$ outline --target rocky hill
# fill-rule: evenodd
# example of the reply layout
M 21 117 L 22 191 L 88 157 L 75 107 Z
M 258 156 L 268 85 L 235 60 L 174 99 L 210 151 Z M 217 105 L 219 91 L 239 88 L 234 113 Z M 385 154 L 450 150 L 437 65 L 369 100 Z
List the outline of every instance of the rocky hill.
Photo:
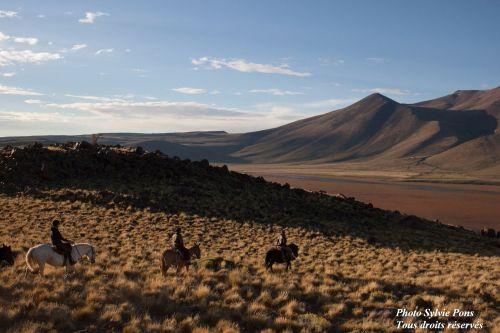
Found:
M 426 238 L 426 248 L 441 248 L 455 246 L 457 250 L 477 250 L 476 246 L 483 247 L 486 243 L 472 233 L 462 228 L 449 226 L 390 211 L 385 211 L 353 199 L 327 195 L 320 192 L 310 192 L 266 181 L 262 178 L 230 171 L 225 166 L 219 167 L 211 166 L 206 160 L 194 161 L 172 158 L 159 152 L 148 152 L 140 148 L 129 148 L 118 146 L 93 146 L 85 142 L 46 146 L 37 144 L 19 148 L 4 147 L 0 155 L 0 190 L 9 195 L 21 193 L 37 197 L 48 197 L 57 201 L 81 201 L 108 207 L 121 207 L 125 209 L 144 209 L 174 213 L 184 212 L 193 215 L 231 219 L 241 222 L 290 225 L 312 228 L 328 235 L 347 234 L 390 246 L 421 247 L 421 240 Z

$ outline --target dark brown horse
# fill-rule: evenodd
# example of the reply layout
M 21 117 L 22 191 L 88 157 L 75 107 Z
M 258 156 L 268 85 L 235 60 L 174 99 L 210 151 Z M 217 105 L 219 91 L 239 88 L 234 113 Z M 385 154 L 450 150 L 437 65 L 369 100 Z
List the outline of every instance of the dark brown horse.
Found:
M 12 266 L 14 263 L 14 255 L 10 246 L 6 246 L 4 243 L 2 247 L 0 247 L 0 266 L 6 265 L 8 266 Z
M 277 248 L 276 247 L 271 249 L 266 253 L 265 264 L 267 270 L 272 270 L 272 268 L 273 264 L 278 263 L 285 263 L 286 265 L 286 270 L 290 269 L 291 267 L 291 261 L 295 259 L 298 255 L 299 248 L 296 244 L 292 243 L 288 245 L 288 246 L 293 254 L 294 256 L 295 257 L 288 256 L 284 256 L 287 258 L 282 258 L 284 257 L 281 250 Z

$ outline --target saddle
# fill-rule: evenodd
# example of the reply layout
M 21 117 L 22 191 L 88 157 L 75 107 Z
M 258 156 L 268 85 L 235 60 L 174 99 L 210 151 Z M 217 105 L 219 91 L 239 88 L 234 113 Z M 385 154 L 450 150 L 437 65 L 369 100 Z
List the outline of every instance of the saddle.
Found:
M 62 251 L 55 246 L 51 246 L 52 250 L 58 254 L 61 255 L 65 255 L 64 251 Z

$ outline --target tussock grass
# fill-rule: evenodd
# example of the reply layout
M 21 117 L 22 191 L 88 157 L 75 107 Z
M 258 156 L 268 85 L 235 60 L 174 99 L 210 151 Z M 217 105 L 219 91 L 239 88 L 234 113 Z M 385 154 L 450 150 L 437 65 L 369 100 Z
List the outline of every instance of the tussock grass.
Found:
M 379 332 L 396 331 L 393 321 L 396 308 L 450 308 L 473 309 L 478 315 L 470 320 L 482 321 L 490 329 L 500 326 L 500 314 L 496 306 L 499 294 L 500 259 L 494 252 L 487 255 L 440 251 L 422 251 L 392 247 L 379 247 L 354 236 L 328 235 L 302 227 L 288 227 L 288 239 L 300 246 L 300 254 L 289 273 L 278 266 L 272 274 L 266 271 L 263 264 L 265 252 L 274 241 L 275 232 L 270 232 L 268 225 L 197 216 L 188 214 L 170 214 L 142 209 L 124 209 L 94 205 L 78 201 L 58 201 L 21 195 L 15 196 L 0 195 L 0 242 L 10 243 L 18 253 L 14 267 L 0 270 L 0 330 L 8 332 L 72 331 L 175 332 L 315 332 L 338 331 Z M 49 227 L 51 219 L 63 213 L 62 231 L 70 240 L 90 242 L 95 245 L 98 253 L 95 265 L 79 263 L 76 275 L 64 280 L 64 269 L 48 268 L 44 277 L 30 275 L 24 279 L 24 255 L 29 247 L 49 241 Z M 169 244 L 169 239 L 177 225 L 183 227 L 187 245 L 202 242 L 202 258 L 189 273 L 178 276 L 171 270 L 165 279 L 160 274 L 160 254 Z

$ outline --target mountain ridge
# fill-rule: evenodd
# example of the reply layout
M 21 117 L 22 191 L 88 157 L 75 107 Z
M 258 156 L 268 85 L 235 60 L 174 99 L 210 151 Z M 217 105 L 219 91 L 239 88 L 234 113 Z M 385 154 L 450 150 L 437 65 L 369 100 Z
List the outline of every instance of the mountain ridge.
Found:
M 300 120 L 271 129 L 245 133 L 229 133 L 222 131 L 147 134 L 133 133 L 103 133 L 100 143 L 140 146 L 147 150 L 159 150 L 167 154 L 196 160 L 207 159 L 213 162 L 230 163 L 297 163 L 316 164 L 354 162 L 375 168 L 397 167 L 412 168 L 423 163 L 432 169 L 454 172 L 481 172 L 485 170 L 496 170 L 500 162 L 500 87 L 489 90 L 457 90 L 451 94 L 434 99 L 411 104 L 400 103 L 379 93 L 372 94 L 347 107 Z M 76 136 L 49 136 L 0 138 L 0 146 L 13 145 L 25 145 L 37 140 L 46 144 L 57 142 L 91 140 L 89 135 Z

